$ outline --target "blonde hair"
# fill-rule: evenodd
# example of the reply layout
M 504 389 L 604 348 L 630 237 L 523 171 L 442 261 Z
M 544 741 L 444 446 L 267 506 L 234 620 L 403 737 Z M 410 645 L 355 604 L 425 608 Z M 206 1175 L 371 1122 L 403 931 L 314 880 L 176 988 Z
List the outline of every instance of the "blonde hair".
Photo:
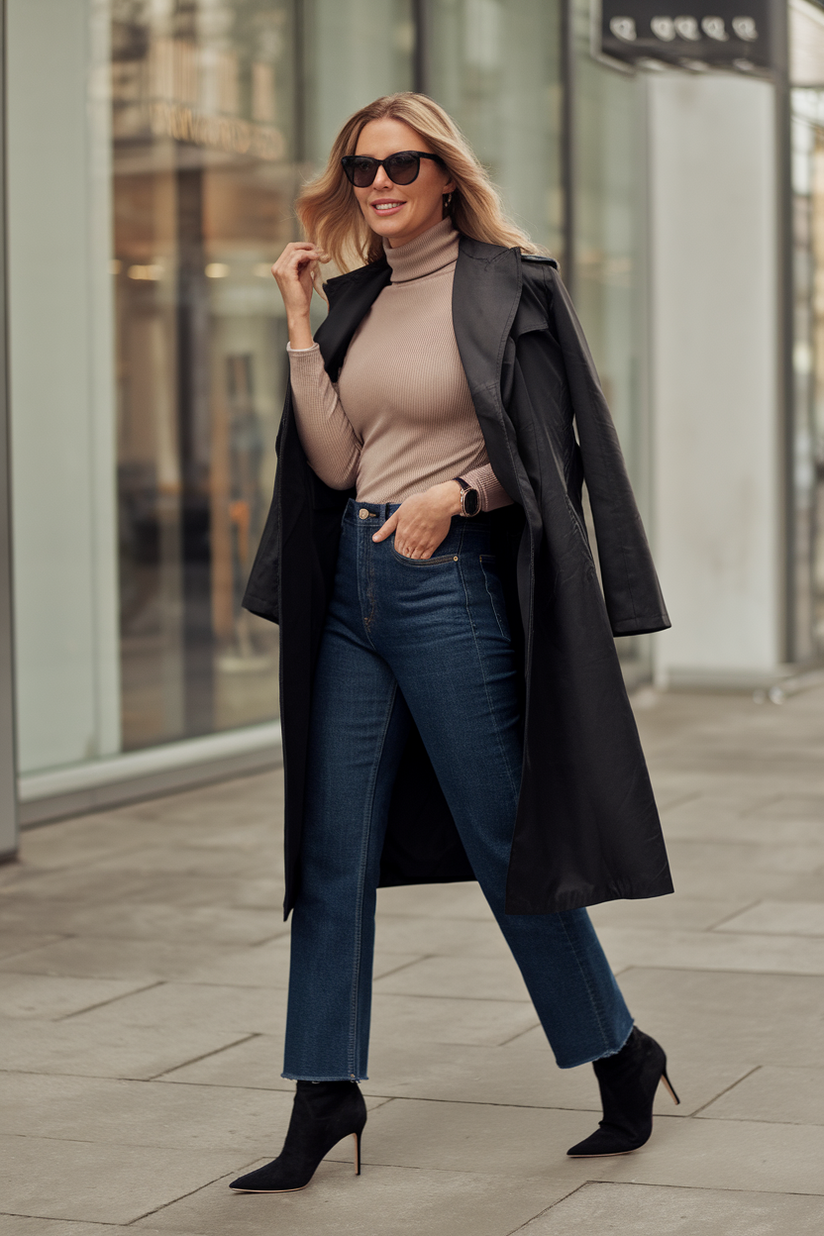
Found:
M 333 144 L 325 171 L 303 188 L 294 206 L 305 235 L 343 272 L 359 264 L 377 262 L 384 254 L 382 238 L 369 228 L 340 162 L 343 156 L 354 153 L 362 130 L 370 121 L 387 118 L 401 121 L 415 130 L 441 160 L 456 185 L 449 212 L 457 231 L 471 238 L 509 248 L 516 246 L 528 252 L 538 251 L 527 235 L 505 215 L 500 195 L 456 124 L 441 106 L 422 93 L 404 92 L 381 97 L 353 114 L 343 126 Z

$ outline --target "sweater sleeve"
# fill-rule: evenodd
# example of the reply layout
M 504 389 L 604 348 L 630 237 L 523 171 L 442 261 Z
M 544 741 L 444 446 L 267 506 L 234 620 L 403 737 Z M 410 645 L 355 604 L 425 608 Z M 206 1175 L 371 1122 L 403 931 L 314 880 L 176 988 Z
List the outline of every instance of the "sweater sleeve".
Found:
M 334 386 L 325 370 L 319 344 L 307 349 L 293 349 L 287 344 L 292 391 L 298 434 L 312 470 L 332 489 L 345 490 L 355 485 L 361 448 L 361 444 L 344 410 Z
M 463 479 L 468 483 L 470 487 L 478 490 L 480 497 L 481 511 L 490 511 L 501 508 L 507 505 L 512 505 L 513 501 L 506 492 L 495 475 L 491 464 L 487 464 L 463 473 Z

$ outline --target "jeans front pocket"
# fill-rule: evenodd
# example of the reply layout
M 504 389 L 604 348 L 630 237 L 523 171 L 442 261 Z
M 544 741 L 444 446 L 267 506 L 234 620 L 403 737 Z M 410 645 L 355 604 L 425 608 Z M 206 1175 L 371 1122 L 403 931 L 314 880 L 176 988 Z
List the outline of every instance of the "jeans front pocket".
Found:
M 453 553 L 443 554 L 425 559 L 414 559 L 401 554 L 395 549 L 394 540 L 394 535 L 391 542 L 391 546 L 394 557 L 405 564 L 418 568 L 432 566 L 449 562 L 454 562 L 458 561 L 458 555 Z
M 503 637 L 509 642 L 511 637 L 503 586 L 497 573 L 495 556 L 490 554 L 479 554 L 479 560 L 487 591 L 497 623 Z

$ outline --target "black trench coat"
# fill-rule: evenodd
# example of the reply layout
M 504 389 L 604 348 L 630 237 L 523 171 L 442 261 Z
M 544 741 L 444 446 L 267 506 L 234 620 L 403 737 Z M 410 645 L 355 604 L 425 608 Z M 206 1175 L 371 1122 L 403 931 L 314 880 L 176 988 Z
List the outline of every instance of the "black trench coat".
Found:
M 511 850 L 506 903 L 507 913 L 551 913 L 619 898 L 645 898 L 673 891 L 656 805 L 612 637 L 656 631 L 670 625 L 614 428 L 580 324 L 553 262 L 462 237 L 453 286 L 453 320 L 457 343 L 493 471 L 516 504 L 495 521 L 497 547 L 523 671 L 524 762 L 519 806 Z M 332 491 L 310 469 L 297 434 L 291 395 L 288 391 L 277 445 L 279 460 L 273 499 L 243 604 L 281 627 L 281 706 L 285 783 L 286 916 L 299 886 L 300 850 L 313 674 L 336 562 L 342 508 L 355 491 Z M 474 878 L 421 740 L 413 730 L 394 788 L 381 871 L 381 884 L 439 882 Z M 391 276 L 383 260 L 336 278 L 325 285 L 331 309 L 316 335 L 329 375 L 335 381 L 356 328 Z M 581 486 L 586 479 L 598 544 L 603 590 L 599 585 L 582 513 Z

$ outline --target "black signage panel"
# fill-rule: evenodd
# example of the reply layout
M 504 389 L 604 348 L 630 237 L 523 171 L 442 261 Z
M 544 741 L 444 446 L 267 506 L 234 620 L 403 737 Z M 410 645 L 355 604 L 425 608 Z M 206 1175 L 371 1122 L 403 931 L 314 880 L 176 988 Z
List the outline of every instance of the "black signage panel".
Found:
M 771 0 L 602 0 L 601 47 L 603 54 L 629 62 L 651 59 L 685 67 L 700 65 L 762 70 L 773 68 L 773 32 L 771 28 Z

